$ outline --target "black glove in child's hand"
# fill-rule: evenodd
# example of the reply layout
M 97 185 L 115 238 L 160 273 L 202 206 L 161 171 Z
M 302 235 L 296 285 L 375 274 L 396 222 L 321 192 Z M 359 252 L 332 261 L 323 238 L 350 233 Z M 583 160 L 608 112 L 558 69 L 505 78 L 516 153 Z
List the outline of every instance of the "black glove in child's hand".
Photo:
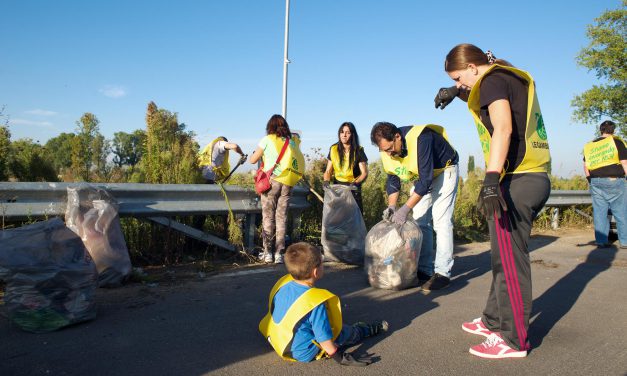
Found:
M 446 106 L 452 102 L 458 94 L 460 90 L 455 86 L 447 88 L 440 88 L 434 100 L 436 110 L 439 106 L 443 110 Z
M 478 200 L 478 209 L 487 219 L 492 219 L 495 212 L 498 219 L 501 218 L 502 211 L 507 211 L 508 209 L 504 199 L 503 199 L 499 183 L 500 174 L 497 172 L 490 171 L 492 172 L 487 172 L 482 186 L 480 192 Z
M 355 359 L 351 353 L 341 351 L 338 349 L 332 357 L 338 364 L 346 366 L 364 367 L 370 364 L 368 361 L 364 361 Z

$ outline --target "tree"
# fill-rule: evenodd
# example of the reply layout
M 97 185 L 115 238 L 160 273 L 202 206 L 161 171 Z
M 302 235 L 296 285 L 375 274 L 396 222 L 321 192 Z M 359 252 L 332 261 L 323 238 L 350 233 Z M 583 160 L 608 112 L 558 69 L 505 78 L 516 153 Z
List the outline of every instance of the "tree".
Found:
M 76 122 L 77 128 L 77 132 L 72 142 L 72 151 L 71 156 L 72 162 L 71 166 L 74 173 L 74 176 L 84 181 L 89 181 L 91 170 L 93 164 L 94 150 L 93 151 L 94 141 L 99 134 L 99 121 L 94 114 L 89 113 L 85 113 L 80 120 Z
M 44 146 L 49 157 L 55 169 L 59 175 L 63 175 L 66 169 L 72 166 L 72 143 L 75 136 L 73 133 L 61 133 L 60 135 L 48 140 Z
M 94 172 L 97 177 L 99 181 L 107 180 L 107 176 L 110 170 L 110 169 L 107 165 L 107 158 L 109 154 L 110 150 L 110 142 L 104 138 L 104 136 L 98 133 L 94 138 L 91 145 L 92 151 L 92 164 Z
M 608 118 L 617 123 L 618 133 L 627 136 L 627 48 L 627 0 L 623 0 L 620 9 L 606 11 L 599 17 L 595 19 L 596 24 L 588 26 L 587 35 L 590 40 L 590 44 L 581 50 L 577 58 L 577 63 L 582 66 L 595 71 L 598 79 L 606 82 L 597 85 L 572 99 L 571 105 L 575 108 L 573 120 L 597 124 L 603 118 Z
M 158 108 L 154 102 L 150 102 L 147 109 L 146 120 L 147 125 L 145 154 L 142 161 L 142 167 L 146 182 L 153 183 L 197 183 L 200 179 L 197 162 L 198 144 L 193 140 L 193 132 L 185 132 L 185 124 L 178 124 L 177 114 Z
M 474 156 L 470 155 L 468 161 L 467 169 L 467 173 L 470 174 L 474 172 L 475 170 L 475 161 Z
M 16 179 L 20 181 L 58 181 L 57 174 L 53 164 L 51 160 L 48 156 L 45 149 L 41 145 L 34 143 L 31 139 L 20 139 L 11 143 L 9 155 L 9 170 L 11 175 Z
M 141 159 L 146 138 L 146 133 L 142 130 L 137 130 L 132 133 L 118 132 L 115 133 L 112 143 L 112 151 L 114 155 L 113 160 L 114 164 L 118 167 L 129 166 L 132 172 Z
M 0 110 L 0 181 L 4 181 L 8 180 L 8 161 L 10 146 L 10 139 L 11 135 L 8 126 L 8 117 L 3 116 L 4 108 L 3 106 Z

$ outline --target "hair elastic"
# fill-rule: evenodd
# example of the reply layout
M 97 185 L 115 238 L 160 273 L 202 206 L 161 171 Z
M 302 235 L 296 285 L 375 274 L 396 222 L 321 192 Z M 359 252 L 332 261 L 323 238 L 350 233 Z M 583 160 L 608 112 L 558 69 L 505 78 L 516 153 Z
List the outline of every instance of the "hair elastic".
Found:
M 492 64 L 496 62 L 496 58 L 493 53 L 489 50 L 484 54 L 486 54 L 488 61 L 489 64 Z

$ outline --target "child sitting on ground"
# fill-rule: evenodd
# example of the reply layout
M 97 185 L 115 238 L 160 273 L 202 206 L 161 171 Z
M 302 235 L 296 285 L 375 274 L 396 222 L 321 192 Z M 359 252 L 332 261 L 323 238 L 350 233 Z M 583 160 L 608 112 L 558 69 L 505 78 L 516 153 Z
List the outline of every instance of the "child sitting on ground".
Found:
M 368 362 L 356 360 L 349 354 L 341 350 L 359 343 L 365 338 L 378 334 L 388 329 L 388 322 L 380 320 L 370 324 L 359 322 L 351 326 L 343 325 L 339 298 L 328 291 L 314 287 L 315 282 L 323 277 L 324 271 L 321 252 L 317 247 L 304 242 L 291 244 L 285 252 L 284 261 L 289 274 L 281 278 L 271 290 L 269 301 L 269 312 L 259 324 L 259 329 L 275 350 L 283 359 L 307 362 L 324 357 L 329 357 L 344 365 L 365 366 Z

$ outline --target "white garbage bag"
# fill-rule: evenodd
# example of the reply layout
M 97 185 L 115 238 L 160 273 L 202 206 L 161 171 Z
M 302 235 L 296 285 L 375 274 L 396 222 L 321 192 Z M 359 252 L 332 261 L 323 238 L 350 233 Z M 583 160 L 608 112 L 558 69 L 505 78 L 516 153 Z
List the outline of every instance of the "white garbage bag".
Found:
M 370 285 L 377 288 L 399 290 L 417 285 L 417 270 L 422 242 L 422 233 L 418 225 L 410 219 L 401 226 L 386 220 L 384 220 L 373 226 L 366 236 L 365 263 L 365 269 Z

